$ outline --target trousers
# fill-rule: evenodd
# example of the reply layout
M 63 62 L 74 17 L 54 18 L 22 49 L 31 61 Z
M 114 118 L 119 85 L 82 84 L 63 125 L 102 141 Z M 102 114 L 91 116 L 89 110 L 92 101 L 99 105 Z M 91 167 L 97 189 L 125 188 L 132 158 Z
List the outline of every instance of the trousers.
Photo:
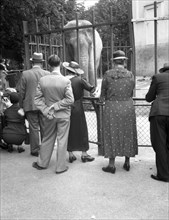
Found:
M 45 119 L 42 113 L 38 110 L 34 111 L 30 111 L 26 112 L 26 117 L 28 121 L 29 125 L 29 131 L 30 149 L 31 153 L 34 153 L 39 151 L 42 138 L 43 138 L 43 134 L 44 122 Z
M 66 159 L 67 149 L 68 137 L 70 125 L 70 118 L 55 118 L 51 120 L 50 120 L 46 118 L 44 126 L 44 134 L 40 149 L 38 160 L 38 165 L 42 167 L 47 168 L 51 159 L 56 140 L 57 140 L 56 159 L 55 173 L 56 172 L 60 172 L 65 170 L 66 168 Z
M 150 117 L 150 135 L 152 146 L 155 152 L 156 156 L 156 160 L 157 176 L 160 178 L 164 179 L 169 180 L 169 116 L 159 116 L 161 115 L 157 116 Z

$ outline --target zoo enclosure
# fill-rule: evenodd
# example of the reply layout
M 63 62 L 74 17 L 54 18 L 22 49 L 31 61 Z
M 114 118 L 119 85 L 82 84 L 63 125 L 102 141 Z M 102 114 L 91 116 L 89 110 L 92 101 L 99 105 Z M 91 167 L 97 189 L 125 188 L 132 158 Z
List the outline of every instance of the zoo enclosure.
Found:
M 104 55 L 107 57 L 105 58 L 107 65 L 106 69 L 112 68 L 112 62 L 110 62 L 114 50 L 121 49 L 126 53 L 129 58 L 128 68 L 135 74 L 135 64 L 134 43 L 134 39 L 132 26 L 131 19 L 131 10 L 129 10 L 129 20 L 128 24 L 130 31 L 130 46 L 125 42 L 114 42 L 114 38 L 113 29 L 114 25 L 118 24 L 120 25 L 125 22 L 121 22 L 113 21 L 112 16 L 112 9 L 110 9 L 111 18 L 110 22 L 99 24 L 95 24 L 94 13 L 93 14 L 93 20 L 92 25 L 82 26 L 78 26 L 78 14 L 76 14 L 76 27 L 64 29 L 64 18 L 62 21 L 62 28 L 51 31 L 50 18 L 48 18 L 48 26 L 49 30 L 45 32 L 39 32 L 38 22 L 36 19 L 35 26 L 36 31 L 32 33 L 28 33 L 28 25 L 27 21 L 23 21 L 24 32 L 25 54 L 25 69 L 30 69 L 30 58 L 34 51 L 43 53 L 46 61 L 48 57 L 52 54 L 56 54 L 63 60 L 65 60 L 65 31 L 70 30 L 76 30 L 78 35 L 79 29 L 92 28 L 93 32 L 94 56 L 94 63 L 95 61 L 95 29 L 101 26 L 107 26 L 110 33 L 110 42 L 103 46 Z M 88 97 L 84 97 L 85 103 L 84 101 L 85 113 L 87 119 L 89 131 L 89 141 L 98 145 L 98 150 L 100 155 L 103 154 L 103 147 L 104 143 L 103 132 L 103 104 L 99 103 L 98 99 Z M 145 104 L 139 103 L 139 99 L 135 99 L 135 105 L 137 117 L 138 134 L 139 142 L 139 146 L 149 146 L 149 128 L 148 115 L 149 105 Z M 95 69 L 95 81 L 97 86 L 97 76 L 102 77 L 103 72 L 101 66 L 102 68 L 103 57 L 101 57 L 100 67 L 97 74 L 96 66 Z M 77 52 L 79 55 L 79 39 L 77 36 Z M 45 68 L 48 69 L 47 62 L 45 63 Z M 143 127 L 146 126 L 146 129 Z

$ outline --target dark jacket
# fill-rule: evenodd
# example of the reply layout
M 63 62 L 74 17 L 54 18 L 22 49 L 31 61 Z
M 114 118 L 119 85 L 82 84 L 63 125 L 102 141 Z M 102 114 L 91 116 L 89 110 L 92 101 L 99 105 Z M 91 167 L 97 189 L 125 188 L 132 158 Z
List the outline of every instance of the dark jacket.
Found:
M 166 70 L 165 72 L 157 74 L 152 77 L 152 80 L 148 93 L 147 93 L 145 98 L 147 102 L 152 102 L 151 108 L 150 112 L 149 117 L 160 115 L 169 116 L 169 70 Z

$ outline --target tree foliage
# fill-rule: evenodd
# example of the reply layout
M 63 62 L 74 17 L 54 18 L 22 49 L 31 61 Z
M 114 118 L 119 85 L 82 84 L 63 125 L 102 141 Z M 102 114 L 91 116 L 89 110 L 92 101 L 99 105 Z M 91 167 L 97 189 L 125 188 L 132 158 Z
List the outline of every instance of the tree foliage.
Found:
M 0 14 L 1 18 L 0 25 L 1 30 L 0 34 L 1 54 L 7 50 L 14 51 L 16 59 L 21 60 L 24 53 L 23 34 L 23 26 L 22 21 L 28 21 L 29 27 L 29 31 L 35 31 L 35 19 L 37 19 L 39 23 L 38 24 L 40 31 L 44 31 L 48 29 L 48 19 L 50 16 L 51 25 L 51 29 L 55 29 L 62 26 L 62 20 L 64 17 L 64 24 L 68 21 L 76 18 L 75 13 L 73 12 L 78 12 L 78 18 L 88 20 L 92 22 L 92 15 L 94 10 L 95 23 L 102 23 L 111 21 L 110 12 L 111 6 L 113 14 L 112 19 L 114 21 L 126 21 L 126 23 L 122 25 L 117 25 L 113 26 L 113 30 L 114 36 L 117 42 L 121 39 L 129 41 L 128 26 L 127 28 L 128 20 L 128 14 L 127 9 L 129 4 L 131 4 L 131 0 L 100 0 L 95 6 L 90 8 L 86 10 L 83 4 L 76 4 L 76 0 L 1 0 L 1 9 Z M 103 41 L 106 45 L 106 41 L 110 41 L 110 28 L 105 26 L 106 27 L 99 27 L 98 30 L 101 35 Z

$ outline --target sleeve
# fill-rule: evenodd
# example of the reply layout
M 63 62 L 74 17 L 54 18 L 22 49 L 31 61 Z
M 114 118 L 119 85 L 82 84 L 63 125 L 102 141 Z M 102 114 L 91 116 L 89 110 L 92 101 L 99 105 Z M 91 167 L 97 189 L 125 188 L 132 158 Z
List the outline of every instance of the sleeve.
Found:
M 83 89 L 84 89 L 92 93 L 94 93 L 96 88 L 94 88 L 96 87 L 92 85 L 88 82 L 87 81 L 85 78 L 82 78 L 81 81 Z
M 34 102 L 37 108 L 38 109 L 42 112 L 44 116 L 47 116 L 50 109 L 50 107 L 49 107 L 45 104 L 43 95 L 40 83 L 39 83 L 36 89 L 36 93 L 35 95 Z
M 157 87 L 157 80 L 155 76 L 153 76 L 152 79 L 152 81 L 149 89 L 145 97 L 146 101 L 149 102 L 153 102 L 151 101 L 155 100 L 157 93 L 156 91 Z
M 71 85 L 71 81 L 69 80 L 66 87 L 65 88 L 65 98 L 63 98 L 63 99 L 59 101 L 54 104 L 54 110 L 57 111 L 64 109 L 70 106 L 74 103 L 74 98 L 72 89 Z

